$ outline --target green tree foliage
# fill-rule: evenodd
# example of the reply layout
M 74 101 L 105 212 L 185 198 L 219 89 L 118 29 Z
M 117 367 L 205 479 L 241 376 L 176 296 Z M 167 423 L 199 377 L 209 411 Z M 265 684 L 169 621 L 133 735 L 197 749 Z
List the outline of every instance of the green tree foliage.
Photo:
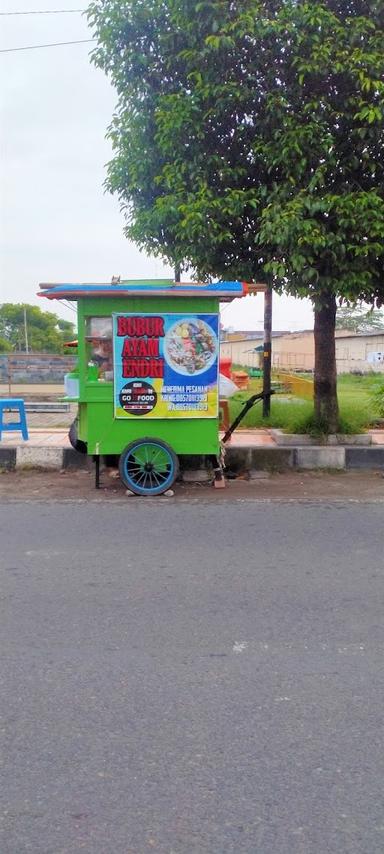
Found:
M 72 339 L 75 333 L 73 323 L 59 318 L 51 312 L 44 312 L 37 305 L 4 303 L 0 307 L 0 352 L 19 351 L 25 351 L 26 347 L 24 319 L 24 308 L 26 312 L 28 345 L 29 351 L 44 353 L 63 353 L 63 343 Z
M 377 310 L 364 308 L 361 304 L 356 306 L 346 306 L 337 309 L 336 320 L 336 328 L 341 329 L 347 329 L 360 334 L 373 331 L 384 332 L 384 312 Z
M 120 97 L 109 132 L 115 154 L 108 168 L 107 187 L 119 196 L 126 218 L 126 234 L 143 248 L 172 262 L 192 266 L 200 277 L 215 275 L 262 281 L 298 297 L 310 296 L 315 308 L 315 411 L 327 429 L 337 429 L 338 416 L 334 343 L 336 297 L 380 304 L 384 298 L 384 8 L 381 0 L 208 0 L 93 0 L 88 11 L 98 42 L 93 61 L 110 75 Z
M 7 353 L 12 351 L 12 346 L 9 341 L 2 337 L 0 337 L 0 353 Z

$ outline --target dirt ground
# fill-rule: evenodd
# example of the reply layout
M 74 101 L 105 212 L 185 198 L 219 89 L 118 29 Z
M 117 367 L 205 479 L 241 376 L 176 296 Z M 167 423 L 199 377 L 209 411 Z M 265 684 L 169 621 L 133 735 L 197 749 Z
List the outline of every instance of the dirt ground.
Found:
M 101 474 L 101 490 L 95 490 L 93 472 L 86 470 L 67 470 L 61 471 L 1 471 L 0 476 L 0 500 L 47 500 L 108 501 L 112 500 L 191 501 L 239 501 L 246 500 L 323 501 L 384 502 L 384 475 L 382 471 L 345 472 L 339 473 L 317 472 L 293 472 L 282 474 L 272 474 L 262 473 L 260 477 L 251 480 L 239 479 L 227 481 L 225 489 L 215 489 L 209 484 L 189 484 L 177 483 L 174 488 L 174 496 L 142 499 L 128 495 L 115 470 L 104 470 Z

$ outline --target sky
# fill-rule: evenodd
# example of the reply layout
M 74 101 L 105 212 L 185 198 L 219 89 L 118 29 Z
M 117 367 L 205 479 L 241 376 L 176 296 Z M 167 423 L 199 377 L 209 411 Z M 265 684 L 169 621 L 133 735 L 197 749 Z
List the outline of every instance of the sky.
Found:
M 0 155 L 0 302 L 24 302 L 36 304 L 74 322 L 76 312 L 58 302 L 51 303 L 36 296 L 39 282 L 109 282 L 114 274 L 123 278 L 172 277 L 172 270 L 159 260 L 142 253 L 123 236 L 124 223 L 117 198 L 104 193 L 105 165 L 111 157 L 111 149 L 105 135 L 118 97 L 106 76 L 90 63 L 91 42 L 29 50 L 8 50 L 22 47 L 93 38 L 85 19 L 80 13 L 53 14 L 54 10 L 83 9 L 87 4 L 74 0 L 0 0 L 0 72 L 2 81 L 0 99 L 1 150 Z M 314 326 L 310 301 L 274 296 L 273 328 L 297 330 Z M 249 330 L 262 328 L 263 298 L 258 296 L 237 300 L 223 307 L 222 322 L 227 327 Z M 50 14 L 3 14 L 11 12 L 33 12 L 50 9 Z

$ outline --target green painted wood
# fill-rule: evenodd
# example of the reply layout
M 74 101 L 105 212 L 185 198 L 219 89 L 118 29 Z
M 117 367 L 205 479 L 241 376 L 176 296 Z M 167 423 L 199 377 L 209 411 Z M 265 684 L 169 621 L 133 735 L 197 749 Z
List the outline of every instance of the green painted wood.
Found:
M 115 312 L 150 313 L 183 313 L 210 314 L 219 312 L 219 302 L 217 298 L 199 298 L 145 297 L 141 296 L 133 298 L 90 298 L 78 300 L 78 352 L 79 374 L 79 419 L 78 436 L 88 444 L 88 453 L 104 455 L 120 454 L 131 441 L 145 437 L 161 439 L 169 444 L 177 454 L 219 454 L 219 440 L 218 436 L 219 418 L 167 419 L 115 419 L 113 404 L 113 383 L 87 382 L 86 333 L 86 322 L 88 317 L 107 316 Z

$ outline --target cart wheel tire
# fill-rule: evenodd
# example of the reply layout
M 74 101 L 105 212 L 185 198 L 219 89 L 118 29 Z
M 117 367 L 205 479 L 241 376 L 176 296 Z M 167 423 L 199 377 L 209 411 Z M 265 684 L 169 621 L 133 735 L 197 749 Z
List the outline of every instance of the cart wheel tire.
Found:
M 76 418 L 72 423 L 69 429 L 68 435 L 70 443 L 75 450 L 83 454 L 87 454 L 87 443 L 82 440 L 78 439 L 78 419 Z
M 119 471 L 121 479 L 128 489 L 135 494 L 145 496 L 155 496 L 163 493 L 170 489 L 177 477 L 179 470 L 179 459 L 170 446 L 160 440 L 152 438 L 144 438 L 132 442 L 124 449 L 119 460 Z

